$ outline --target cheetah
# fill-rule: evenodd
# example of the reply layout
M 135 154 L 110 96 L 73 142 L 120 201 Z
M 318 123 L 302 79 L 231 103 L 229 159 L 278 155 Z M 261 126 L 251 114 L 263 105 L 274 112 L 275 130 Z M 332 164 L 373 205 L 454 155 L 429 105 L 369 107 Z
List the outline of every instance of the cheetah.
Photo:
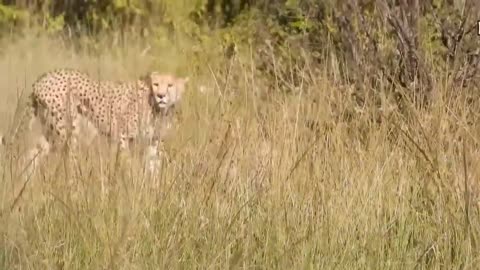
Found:
M 189 78 L 177 77 L 173 75 L 153 72 L 134 81 L 117 81 L 95 80 L 86 73 L 72 69 L 57 69 L 48 72 L 39 77 L 33 84 L 26 113 L 28 118 L 28 130 L 32 129 L 33 123 L 38 120 L 42 128 L 42 134 L 36 146 L 29 151 L 28 158 L 33 159 L 37 156 L 42 157 L 60 146 L 68 144 L 75 148 L 77 144 L 77 138 L 79 134 L 79 122 L 82 118 L 87 120 L 98 133 L 118 142 L 121 150 L 128 149 L 130 143 L 135 141 L 141 136 L 146 137 L 150 142 L 149 155 L 157 155 L 156 148 L 159 142 L 160 135 L 158 126 L 174 112 L 175 106 L 180 100 Z

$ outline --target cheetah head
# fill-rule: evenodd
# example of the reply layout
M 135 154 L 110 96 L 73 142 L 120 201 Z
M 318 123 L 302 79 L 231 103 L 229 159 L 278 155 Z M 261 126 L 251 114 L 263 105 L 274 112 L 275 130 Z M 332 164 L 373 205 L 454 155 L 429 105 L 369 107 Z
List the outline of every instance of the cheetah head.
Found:
M 184 92 L 185 86 L 189 79 L 188 77 L 184 78 L 178 77 L 168 74 L 162 74 L 155 72 L 151 72 L 147 77 L 147 83 L 150 88 L 149 98 L 151 104 L 155 110 L 161 110 L 166 109 L 176 104 L 180 100 L 181 96 Z

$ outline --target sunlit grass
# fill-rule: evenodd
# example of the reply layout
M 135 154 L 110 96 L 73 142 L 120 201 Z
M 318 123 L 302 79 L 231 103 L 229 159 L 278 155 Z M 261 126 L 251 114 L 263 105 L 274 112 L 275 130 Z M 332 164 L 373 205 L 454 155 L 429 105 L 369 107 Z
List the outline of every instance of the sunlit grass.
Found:
M 146 175 L 138 155 L 117 159 L 115 151 L 108 151 L 107 142 L 100 138 L 83 149 L 81 162 L 72 167 L 62 153 L 52 154 L 30 180 L 19 176 L 23 168 L 7 154 L 2 157 L 0 191 L 0 266 L 4 269 L 146 269 L 199 268 L 326 269 L 341 268 L 345 269 L 476 268 L 479 230 L 477 199 L 479 164 L 477 121 L 466 124 L 467 107 L 461 100 L 443 100 L 447 89 L 438 85 L 439 97 L 432 109 L 420 111 L 412 108 L 408 119 L 395 108 L 380 110 L 375 107 L 356 108 L 344 86 L 335 83 L 321 71 L 303 69 L 306 79 L 296 91 L 287 94 L 264 82 L 267 78 L 251 70 L 255 65 L 247 50 L 232 59 L 189 58 L 189 52 L 175 49 L 164 51 L 165 44 L 151 43 L 151 50 L 142 40 L 115 47 L 105 39 L 93 52 L 85 49 L 74 49 L 56 39 L 32 36 L 13 41 L 5 40 L 0 59 L 0 107 L 2 132 L 9 128 L 16 107 L 18 92 L 31 90 L 30 85 L 40 74 L 53 68 L 72 67 L 87 71 L 94 76 L 110 79 L 133 79 L 150 69 L 188 73 L 194 76 L 179 112 L 179 122 L 166 141 L 162 171 L 153 177 Z

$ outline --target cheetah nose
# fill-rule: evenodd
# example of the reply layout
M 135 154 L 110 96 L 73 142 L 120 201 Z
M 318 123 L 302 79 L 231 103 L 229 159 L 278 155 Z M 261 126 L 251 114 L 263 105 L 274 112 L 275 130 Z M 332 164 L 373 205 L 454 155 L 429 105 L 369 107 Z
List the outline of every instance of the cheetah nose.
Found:
M 165 94 L 157 94 L 157 97 L 161 99 L 163 99 L 165 96 Z

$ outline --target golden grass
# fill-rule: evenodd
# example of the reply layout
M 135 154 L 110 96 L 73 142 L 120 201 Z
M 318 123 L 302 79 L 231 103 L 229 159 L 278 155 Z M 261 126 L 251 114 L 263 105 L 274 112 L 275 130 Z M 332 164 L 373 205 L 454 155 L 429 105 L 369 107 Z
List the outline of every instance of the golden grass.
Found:
M 165 159 L 160 173 L 152 179 L 143 173 L 140 159 L 133 156 L 119 161 L 99 143 L 84 149 L 83 160 L 72 170 L 63 154 L 53 155 L 29 181 L 23 193 L 19 193 L 26 180 L 18 175 L 22 169 L 7 154 L 2 157 L 0 184 L 0 268 L 5 269 L 225 269 L 229 268 L 292 269 L 374 269 L 451 268 L 474 269 L 478 264 L 479 219 L 477 194 L 479 170 L 478 121 L 461 98 L 447 98 L 448 87 L 439 82 L 436 103 L 428 110 L 409 109 L 412 117 L 405 118 L 394 108 L 390 110 L 387 96 L 383 111 L 373 106 L 356 109 L 345 87 L 329 79 L 327 65 L 320 72 L 302 68 L 306 80 L 294 93 L 286 94 L 264 83 L 264 77 L 253 72 L 248 50 L 232 60 L 190 59 L 180 51 L 165 51 L 158 45 L 142 56 L 145 44 L 140 42 L 119 48 L 105 42 L 98 48 L 98 58 L 82 49 L 75 51 L 53 39 L 31 35 L 17 40 L 5 38 L 1 44 L 0 69 L 0 107 L 2 131 L 9 127 L 17 101 L 17 89 L 30 90 L 30 84 L 42 73 L 56 67 L 76 67 L 105 79 L 133 78 L 150 69 L 187 71 L 194 77 L 182 104 L 179 125 L 166 142 Z M 102 193 L 102 184 L 109 190 L 108 194 Z M 467 118 L 474 119 L 468 126 Z M 383 119 L 376 123 L 372 118 Z

